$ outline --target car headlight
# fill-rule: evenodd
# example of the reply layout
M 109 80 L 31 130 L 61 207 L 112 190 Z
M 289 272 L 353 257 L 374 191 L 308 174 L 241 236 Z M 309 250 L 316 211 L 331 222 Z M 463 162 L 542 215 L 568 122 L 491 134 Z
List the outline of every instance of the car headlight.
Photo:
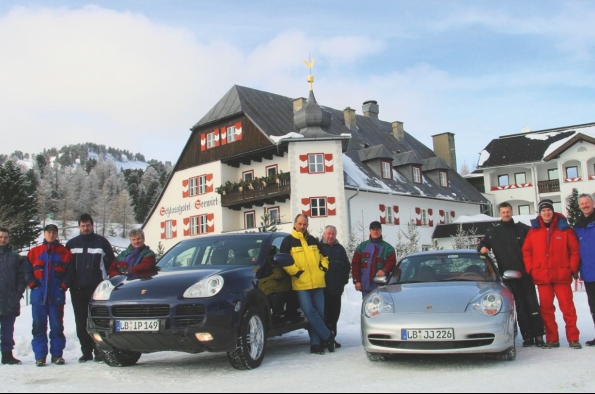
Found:
M 499 294 L 495 293 L 488 293 L 477 300 L 471 303 L 467 309 L 470 310 L 480 312 L 486 315 L 491 316 L 497 315 L 501 311 L 503 303 L 503 299 Z
M 224 278 L 218 275 L 215 275 L 204 279 L 190 287 L 186 290 L 183 296 L 185 298 L 207 298 L 212 297 L 216 295 L 222 290 L 224 283 Z
M 388 300 L 379 294 L 375 294 L 367 298 L 363 306 L 365 316 L 369 318 L 373 318 L 379 316 L 380 314 L 393 313 L 394 311 L 394 307 L 393 302 Z
M 98 286 L 95 291 L 93 295 L 93 300 L 96 301 L 108 301 L 115 287 L 109 280 L 106 280 L 101 283 Z

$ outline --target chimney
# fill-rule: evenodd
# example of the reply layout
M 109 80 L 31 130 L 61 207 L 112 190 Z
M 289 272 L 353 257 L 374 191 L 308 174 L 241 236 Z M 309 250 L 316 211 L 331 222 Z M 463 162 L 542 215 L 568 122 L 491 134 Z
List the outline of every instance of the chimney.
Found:
M 379 112 L 379 106 L 377 102 L 378 101 L 371 100 L 363 103 L 363 112 L 364 116 L 374 118 L 378 118 Z
M 404 127 L 404 123 L 399 121 L 396 121 L 392 123 L 392 131 L 395 138 L 399 140 L 403 139 L 405 136 Z
M 351 107 L 348 107 L 344 109 L 344 119 L 346 127 L 351 130 L 355 130 L 356 128 L 356 117 L 355 110 L 350 108 Z
M 293 110 L 294 114 L 301 110 L 306 104 L 307 100 L 307 99 L 302 97 L 293 100 Z
M 456 155 L 455 138 L 455 134 L 448 132 L 432 136 L 433 140 L 434 149 L 434 153 L 445 161 L 453 170 L 458 171 Z

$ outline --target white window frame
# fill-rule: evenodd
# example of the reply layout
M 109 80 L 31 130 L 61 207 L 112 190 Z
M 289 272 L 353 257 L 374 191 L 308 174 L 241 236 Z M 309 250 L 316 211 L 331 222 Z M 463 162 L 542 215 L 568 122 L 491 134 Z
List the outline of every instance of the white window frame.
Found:
M 207 149 L 210 149 L 215 147 L 215 133 L 213 132 L 209 132 L 211 133 L 207 133 L 206 138 L 206 143 Z
M 229 126 L 231 127 L 227 127 L 227 132 L 226 130 L 227 136 L 227 143 L 231 143 L 236 141 L 236 130 L 235 126 Z
M 278 165 L 274 165 L 266 167 L 266 177 L 276 176 L 278 173 Z M 273 169 L 274 173 L 270 173 L 272 172 Z
M 267 209 L 267 213 L 270 219 L 269 225 L 275 225 L 280 223 L 280 208 L 278 207 L 272 207 Z M 276 212 L 276 217 L 273 219 L 271 216 L 271 212 Z
M 198 235 L 200 234 L 199 225 L 199 216 L 194 216 L 190 218 L 190 234 L 194 236 L 194 235 Z
M 311 217 L 315 218 L 316 217 L 327 217 L 328 215 L 327 202 L 327 198 L 325 197 L 318 197 L 310 199 Z
M 245 229 L 251 229 L 256 228 L 256 215 L 255 211 L 249 211 L 244 213 L 244 225 Z M 249 216 L 253 216 L 252 217 L 253 226 L 251 227 L 248 226 L 248 218 Z
M 165 222 L 165 238 L 168 239 L 173 239 L 173 221 L 171 220 L 169 220 Z
M 255 175 L 254 170 L 250 170 L 242 173 L 242 179 L 245 181 L 251 181 L 255 179 Z M 247 179 L 248 177 L 249 175 L 249 179 Z
M 394 224 L 394 217 L 393 206 L 388 206 L 387 204 L 386 209 L 386 220 L 387 224 Z
M 195 177 L 189 179 L 189 196 L 194 196 L 198 195 L 198 179 Z
M 428 217 L 427 210 L 421 210 L 421 222 L 422 226 L 427 226 L 428 224 Z
M 518 185 L 526 184 L 527 182 L 527 176 L 525 172 L 518 172 L 520 173 L 515 173 L 515 184 Z M 524 180 L 523 182 L 519 182 L 518 176 L 520 175 L 524 176 Z
M 382 175 L 383 179 L 392 179 L 392 169 L 391 162 L 386 161 L 382 161 Z
M 446 224 L 450 224 L 452 223 L 452 219 L 451 212 L 449 211 L 445 211 L 444 222 Z
M 422 182 L 422 171 L 420 167 L 416 166 L 414 166 L 413 169 L 413 179 L 414 183 L 419 184 L 423 183 Z
M 509 174 L 500 174 L 502 175 L 498 175 L 498 186 L 501 187 L 510 186 L 510 178 Z M 502 184 L 501 179 L 504 178 L 505 176 L 507 180 L 506 184 Z
M 207 234 L 208 232 L 208 222 L 207 215 L 200 215 L 199 218 L 200 234 Z
M 571 166 L 565 167 L 565 171 L 566 179 L 572 179 L 580 177 L 580 174 L 579 169 L 577 165 L 575 165 Z M 569 173 L 567 172 L 571 169 L 576 169 L 576 177 L 571 177 Z
M 447 188 L 449 185 L 448 172 L 446 171 L 440 171 L 440 183 L 441 187 Z
M 518 208 L 519 215 L 530 215 L 531 209 L 529 204 L 525 204 L 523 205 L 519 205 Z M 525 208 L 527 209 L 527 213 L 523 213 L 521 212 L 521 208 Z
M 308 165 L 309 173 L 312 174 L 316 174 L 325 173 L 325 163 L 324 154 L 309 154 L 308 157 Z
M 203 195 L 201 194 L 206 194 L 207 186 L 206 174 L 198 177 L 198 194 Z

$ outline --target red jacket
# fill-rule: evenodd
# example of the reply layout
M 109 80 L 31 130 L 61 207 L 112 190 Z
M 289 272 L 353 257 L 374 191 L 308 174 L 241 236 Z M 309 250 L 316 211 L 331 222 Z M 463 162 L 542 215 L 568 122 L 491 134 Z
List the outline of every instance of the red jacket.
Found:
M 556 213 L 550 228 L 547 228 L 543 220 L 539 217 L 531 221 L 532 227 L 528 234 L 523 247 L 524 262 L 527 271 L 532 277 L 536 285 L 554 283 L 571 284 L 573 280 L 572 275 L 578 274 L 580 263 L 580 251 L 578 238 L 563 215 Z

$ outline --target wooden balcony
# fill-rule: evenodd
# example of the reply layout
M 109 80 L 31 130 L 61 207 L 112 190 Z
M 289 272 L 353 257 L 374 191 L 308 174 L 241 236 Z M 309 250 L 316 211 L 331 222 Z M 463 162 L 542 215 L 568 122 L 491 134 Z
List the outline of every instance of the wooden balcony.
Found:
M 273 205 L 278 202 L 285 202 L 290 198 L 291 190 L 290 174 L 286 173 L 281 175 L 278 183 L 272 183 L 265 186 L 261 184 L 254 186 L 252 190 L 248 188 L 241 191 L 236 191 L 227 193 L 221 196 L 222 206 L 239 211 L 243 208 L 250 208 L 254 206 Z
M 560 192 L 560 181 L 558 180 L 552 180 L 550 181 L 542 181 L 538 182 L 538 188 L 539 194 L 553 193 Z

